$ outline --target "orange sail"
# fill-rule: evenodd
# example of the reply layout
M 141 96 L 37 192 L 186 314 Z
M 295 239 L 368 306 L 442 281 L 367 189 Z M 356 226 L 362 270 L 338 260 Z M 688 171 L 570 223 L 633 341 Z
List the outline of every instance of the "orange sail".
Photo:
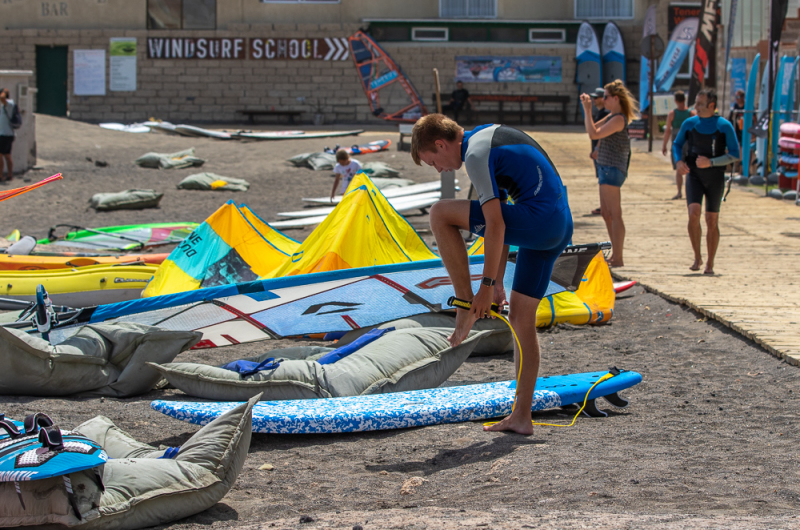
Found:
M 0 191 L 0 202 L 10 199 L 33 190 L 56 180 L 60 180 L 64 177 L 60 173 L 46 178 L 36 183 L 18 188 L 5 191 Z

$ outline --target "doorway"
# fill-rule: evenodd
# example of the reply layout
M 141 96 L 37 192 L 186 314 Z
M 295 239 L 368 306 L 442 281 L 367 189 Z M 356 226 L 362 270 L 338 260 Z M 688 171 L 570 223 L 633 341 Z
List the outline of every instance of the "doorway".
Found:
M 67 92 L 68 74 L 68 46 L 36 46 L 36 55 L 37 112 L 54 116 L 66 117 L 68 109 L 68 96 Z

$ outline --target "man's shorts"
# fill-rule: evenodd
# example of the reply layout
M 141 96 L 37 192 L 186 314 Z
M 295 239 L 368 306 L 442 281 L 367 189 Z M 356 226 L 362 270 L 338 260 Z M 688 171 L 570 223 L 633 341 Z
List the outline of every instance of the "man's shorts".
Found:
M 516 292 L 541 300 L 549 285 L 554 263 L 572 239 L 573 227 L 571 212 L 567 205 L 555 207 L 551 204 L 513 204 L 500 203 L 505 226 L 504 244 L 519 246 L 512 288 Z M 472 233 L 483 236 L 485 231 L 485 220 L 479 200 L 471 201 L 469 225 Z
M 616 167 L 612 166 L 597 165 L 597 171 L 599 184 L 611 185 L 617 187 L 621 187 L 628 176 Z
M 13 142 L 15 138 L 14 136 L 0 136 L 0 155 L 6 155 L 10 154 Z
M 706 206 L 705 211 L 709 213 L 718 213 L 720 209 L 725 187 L 725 182 L 724 177 L 720 178 L 715 176 L 709 177 L 700 177 L 690 172 L 686 177 L 686 193 L 687 205 L 696 204 L 703 204 L 704 196 L 706 200 Z

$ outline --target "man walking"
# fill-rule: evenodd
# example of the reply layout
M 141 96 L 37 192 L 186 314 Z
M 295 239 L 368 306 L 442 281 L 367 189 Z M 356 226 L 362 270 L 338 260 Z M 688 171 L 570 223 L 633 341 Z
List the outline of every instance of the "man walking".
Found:
M 536 312 L 549 284 L 554 262 L 570 241 L 573 230 L 572 217 L 560 176 L 544 150 L 527 133 L 502 125 L 483 125 L 467 132 L 454 121 L 440 114 L 430 114 L 417 121 L 412 132 L 411 156 L 419 166 L 423 162 L 440 172 L 459 169 L 463 163 L 480 200 L 441 200 L 431 208 L 430 219 L 441 257 L 454 287 L 456 297 L 473 302 L 470 310 L 457 309 L 455 330 L 448 339 L 453 347 L 462 342 L 477 319 L 489 317 L 492 303 L 502 304 L 506 301 L 503 280 L 510 243 L 519 246 L 511 295 L 509 318 L 519 340 L 524 360 L 515 344 L 516 375 L 522 362 L 518 385 L 517 402 L 511 415 L 487 430 L 508 430 L 532 435 L 531 408 L 540 359 L 536 327 Z M 467 230 L 485 238 L 485 255 L 482 281 L 477 294 L 473 295 L 466 248 L 459 230 Z M 506 197 L 513 199 L 514 204 L 506 204 Z
M 704 274 L 713 275 L 714 261 L 720 238 L 718 218 L 725 187 L 725 167 L 740 158 L 740 150 L 733 126 L 729 121 L 715 114 L 717 107 L 717 95 L 713 89 L 703 89 L 697 96 L 695 102 L 696 116 L 687 119 L 683 124 L 674 142 L 672 151 L 677 171 L 686 176 L 686 195 L 689 215 L 688 230 L 695 260 L 689 270 L 698 271 L 703 263 L 701 252 L 702 229 L 700 223 L 703 199 L 706 199 L 707 259 Z M 684 143 L 688 146 L 684 156 Z

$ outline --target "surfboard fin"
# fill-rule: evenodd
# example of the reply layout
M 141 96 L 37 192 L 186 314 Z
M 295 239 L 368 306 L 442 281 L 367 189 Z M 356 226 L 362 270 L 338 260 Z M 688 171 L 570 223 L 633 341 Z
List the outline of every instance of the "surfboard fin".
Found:
M 626 408 L 629 404 L 629 400 L 622 398 L 616 391 L 615 393 L 603 396 L 605 400 L 615 407 L 620 408 Z
M 582 413 L 590 417 L 607 417 L 608 413 L 598 408 L 597 409 L 596 399 L 589 399 L 586 403 Z

